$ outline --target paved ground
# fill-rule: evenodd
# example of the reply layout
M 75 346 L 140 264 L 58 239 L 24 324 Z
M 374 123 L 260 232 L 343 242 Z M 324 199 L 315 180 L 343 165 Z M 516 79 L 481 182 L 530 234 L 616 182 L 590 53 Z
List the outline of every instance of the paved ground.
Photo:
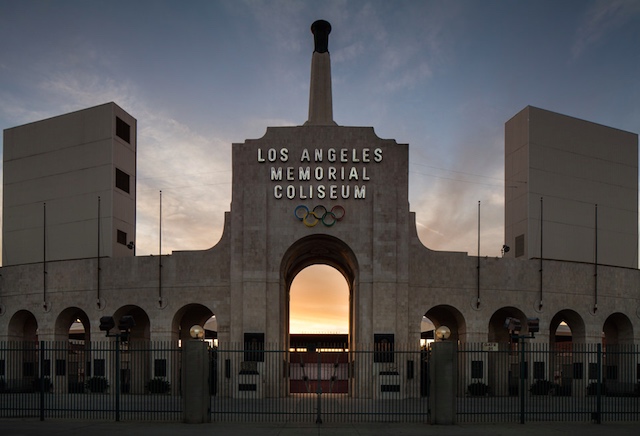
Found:
M 131 435 L 140 436 L 150 434 L 154 436 L 202 436 L 206 434 L 242 436 L 248 435 L 269 436 L 329 435 L 334 436 L 381 436 L 385 435 L 402 436 L 432 435 L 445 436 L 564 436 L 577 434 L 583 436 L 613 435 L 618 436 L 638 436 L 640 432 L 640 422 L 626 423 L 606 423 L 601 425 L 580 423 L 534 423 L 522 425 L 518 424 L 471 424 L 447 426 L 439 426 L 424 424 L 334 424 L 321 425 L 291 423 L 281 424 L 253 424 L 217 423 L 192 425 L 177 423 L 141 422 L 100 422 L 76 420 L 48 420 L 43 422 L 33 419 L 19 419 L 0 419 L 0 436 L 127 436 Z

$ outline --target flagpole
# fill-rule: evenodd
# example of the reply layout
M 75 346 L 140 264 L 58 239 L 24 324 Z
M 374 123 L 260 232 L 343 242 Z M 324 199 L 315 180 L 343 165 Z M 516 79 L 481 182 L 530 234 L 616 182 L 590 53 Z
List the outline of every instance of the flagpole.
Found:
M 477 251 L 478 249 L 477 256 L 477 293 L 476 308 L 480 308 L 480 217 L 481 203 L 482 202 L 478 201 L 478 232 Z
M 163 300 L 162 293 L 162 266 L 163 268 L 162 261 L 162 192 L 160 189 L 159 194 L 159 259 L 158 282 L 158 296 L 159 306 L 162 307 Z

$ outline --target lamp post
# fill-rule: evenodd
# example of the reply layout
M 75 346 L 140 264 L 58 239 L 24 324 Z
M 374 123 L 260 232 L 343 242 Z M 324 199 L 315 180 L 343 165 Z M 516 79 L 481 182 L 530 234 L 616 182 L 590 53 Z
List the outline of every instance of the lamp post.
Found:
M 519 376 L 520 380 L 520 423 L 524 425 L 525 419 L 525 392 L 524 394 L 526 372 L 525 374 L 525 339 L 531 339 L 535 338 L 535 333 L 539 331 L 539 318 L 527 318 L 528 335 L 521 335 L 522 325 L 519 319 L 511 317 L 507 317 L 503 326 L 507 328 L 512 339 L 517 339 L 520 352 L 520 372 Z
M 439 327 L 435 330 L 436 338 L 440 340 L 441 341 L 445 341 L 449 338 L 451 333 L 450 329 L 446 326 L 443 325 Z
M 100 330 L 106 332 L 106 337 L 116 337 L 115 360 L 115 372 L 116 370 L 115 379 L 116 388 L 115 397 L 115 405 L 116 421 L 120 421 L 120 392 L 121 388 L 120 383 L 120 350 L 122 341 L 128 341 L 130 334 L 130 329 L 136 325 L 133 317 L 129 315 L 124 315 L 120 320 L 118 324 L 118 333 L 111 333 L 115 326 L 115 319 L 111 316 L 104 316 L 100 318 Z

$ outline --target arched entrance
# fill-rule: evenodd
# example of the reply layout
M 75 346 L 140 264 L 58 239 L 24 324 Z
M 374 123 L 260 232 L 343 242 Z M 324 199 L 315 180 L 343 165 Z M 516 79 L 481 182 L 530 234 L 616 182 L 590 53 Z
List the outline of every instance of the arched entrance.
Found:
M 514 396 L 519 394 L 520 366 L 519 354 L 515 352 L 519 344 L 518 340 L 512 338 L 509 331 L 505 326 L 505 320 L 510 317 L 519 319 L 524 324 L 522 334 L 526 334 L 526 315 L 520 309 L 513 307 L 503 307 L 494 312 L 489 322 L 488 331 L 488 341 L 492 343 L 498 343 L 500 353 L 489 353 L 487 362 L 488 372 L 487 377 L 489 386 L 494 394 L 502 396 L 510 395 Z
M 56 319 L 54 336 L 57 343 L 55 347 L 54 356 L 48 360 L 56 363 L 65 362 L 65 368 L 56 368 L 54 384 L 57 390 L 66 389 L 70 392 L 84 392 L 84 385 L 88 377 L 87 370 L 91 368 L 91 355 L 89 347 L 91 339 L 91 333 L 89 317 L 83 310 L 77 307 L 69 307 L 62 311 Z
M 314 392 L 321 386 L 324 392 L 347 393 L 349 384 L 348 377 L 348 352 L 356 342 L 357 330 L 354 325 L 358 278 L 357 261 L 353 252 L 343 241 L 329 235 L 313 235 L 301 239 L 292 245 L 283 256 L 280 279 L 281 287 L 281 312 L 283 316 L 281 324 L 281 340 L 289 351 L 290 383 L 290 393 Z M 290 293 L 293 282 L 300 272 L 312 265 L 324 265 L 334 268 L 344 277 L 348 291 L 349 309 L 347 335 L 325 335 L 321 338 L 306 337 L 306 344 L 298 343 L 291 338 L 290 323 L 291 308 L 290 303 Z M 314 365 L 315 371 L 308 371 L 310 364 Z
M 605 321 L 603 327 L 603 377 L 606 389 L 609 395 L 632 395 L 634 392 L 634 387 L 637 382 L 637 371 L 633 351 L 635 350 L 633 337 L 634 339 L 633 325 L 627 315 L 618 312 L 610 315 Z
M 307 267 L 300 272 L 293 281 L 290 290 L 290 369 L 290 393 L 316 392 L 318 388 L 318 371 L 309 371 L 310 367 L 320 367 L 322 391 L 334 393 L 348 393 L 348 356 L 346 352 L 348 348 L 349 314 L 349 292 L 347 283 L 341 273 L 331 266 L 319 264 Z

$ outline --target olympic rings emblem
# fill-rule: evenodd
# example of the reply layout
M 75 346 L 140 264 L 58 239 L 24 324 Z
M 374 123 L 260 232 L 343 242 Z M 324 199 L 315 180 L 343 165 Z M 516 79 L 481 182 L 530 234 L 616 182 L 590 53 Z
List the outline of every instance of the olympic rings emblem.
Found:
M 304 223 L 308 227 L 314 227 L 321 221 L 325 226 L 329 227 L 333 226 L 337 222 L 342 220 L 345 215 L 345 211 L 344 207 L 337 205 L 329 210 L 325 207 L 321 205 L 317 205 L 311 211 L 306 205 L 300 205 L 295 208 L 294 214 L 296 218 Z

